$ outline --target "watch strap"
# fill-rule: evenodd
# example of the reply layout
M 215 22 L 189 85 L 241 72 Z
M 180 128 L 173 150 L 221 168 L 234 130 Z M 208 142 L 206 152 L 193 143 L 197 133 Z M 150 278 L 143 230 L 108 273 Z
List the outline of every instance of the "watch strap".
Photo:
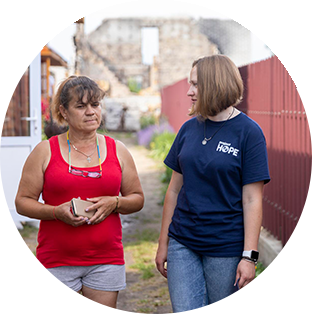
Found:
M 256 262 L 257 261 L 259 256 L 259 252 L 254 250 L 249 250 L 251 251 L 243 251 L 242 256 L 243 257 L 244 257 Z

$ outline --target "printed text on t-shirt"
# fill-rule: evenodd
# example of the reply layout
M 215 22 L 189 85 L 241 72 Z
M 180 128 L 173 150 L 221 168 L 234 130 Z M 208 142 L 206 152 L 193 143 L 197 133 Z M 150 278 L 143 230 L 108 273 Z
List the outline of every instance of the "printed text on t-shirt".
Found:
M 218 145 L 216 149 L 217 152 L 221 152 L 227 154 L 232 154 L 234 156 L 238 156 L 239 149 L 237 149 L 231 146 L 231 143 L 227 143 L 225 142 L 219 141 Z

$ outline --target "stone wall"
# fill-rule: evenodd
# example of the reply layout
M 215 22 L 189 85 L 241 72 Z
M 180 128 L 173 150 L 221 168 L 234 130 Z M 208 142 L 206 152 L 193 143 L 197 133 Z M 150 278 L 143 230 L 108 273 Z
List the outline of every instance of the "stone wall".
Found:
M 130 97 L 110 98 L 105 98 L 104 102 L 104 106 L 103 113 L 105 123 L 104 126 L 108 131 L 140 131 L 140 117 L 144 114 L 148 113 L 152 114 L 156 116 L 160 114 L 161 99 L 160 96 L 128 96 Z
M 95 51 L 105 58 L 106 64 L 116 75 L 122 83 L 127 84 L 129 78 L 134 77 L 142 80 L 142 87 L 145 88 L 151 86 L 149 71 L 149 66 L 142 64 L 141 45 L 141 29 L 144 27 L 157 27 L 159 30 L 159 55 L 157 59 L 158 63 L 158 83 L 160 88 L 173 83 L 188 76 L 192 61 L 201 56 L 218 53 L 217 45 L 211 43 L 206 36 L 200 33 L 198 24 L 194 19 L 188 18 L 165 19 L 165 18 L 114 18 L 104 20 L 100 26 L 88 36 L 88 41 Z
M 107 91 L 104 113 L 105 119 L 105 127 L 109 130 L 136 131 L 140 129 L 140 117 L 146 113 L 147 104 L 153 97 L 149 99 L 133 94 L 128 87 L 129 80 L 140 82 L 142 89 L 141 95 L 156 95 L 159 110 L 161 103 L 158 91 L 165 86 L 173 84 L 189 76 L 192 62 L 199 57 L 221 53 L 225 53 L 233 58 L 231 53 L 244 58 L 248 58 L 250 40 L 249 31 L 234 21 L 204 20 L 197 20 L 188 17 L 180 18 L 115 18 L 105 19 L 99 27 L 87 36 L 80 27 L 75 38 L 77 50 L 77 69 L 79 74 L 87 75 L 96 80 L 103 89 Z M 159 39 L 159 55 L 155 57 L 152 65 L 143 64 L 141 51 L 142 47 L 142 28 L 153 27 L 158 28 Z
M 109 69 L 114 72 L 117 77 L 123 84 L 127 85 L 130 78 L 138 78 L 142 79 L 142 87 L 145 88 L 149 86 L 149 66 L 142 64 L 141 47 L 141 31 L 140 20 L 136 19 L 128 19 L 112 19 L 104 20 L 100 26 L 88 36 L 88 41 L 96 53 L 102 56 L 104 61 Z
M 128 96 L 132 94 L 129 89 L 127 85 L 122 83 L 116 75 L 116 74 L 113 70 L 109 68 L 109 65 L 106 61 L 105 57 L 95 51 L 88 41 L 83 28 L 79 24 L 76 29 L 76 33 L 74 39 L 75 44 L 76 48 L 76 52 L 75 73 L 81 75 L 85 75 L 90 77 L 95 80 L 106 93 L 107 96 L 114 97 L 124 97 Z

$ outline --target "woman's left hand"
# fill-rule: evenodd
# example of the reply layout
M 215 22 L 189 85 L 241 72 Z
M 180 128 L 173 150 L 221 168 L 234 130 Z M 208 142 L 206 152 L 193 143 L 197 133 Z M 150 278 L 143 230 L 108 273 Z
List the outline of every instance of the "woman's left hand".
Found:
M 103 197 L 88 198 L 87 200 L 92 202 L 95 204 L 94 205 L 87 207 L 89 208 L 85 211 L 89 211 L 96 210 L 95 214 L 89 219 L 88 224 L 97 224 L 101 222 L 107 217 L 115 210 L 116 206 L 116 196 L 101 196 Z
M 255 278 L 255 264 L 252 262 L 247 261 L 243 259 L 242 259 L 240 263 L 238 264 L 235 282 L 234 285 L 237 285 L 237 280 L 239 289 L 243 288 Z M 238 280 L 239 278 L 239 282 Z

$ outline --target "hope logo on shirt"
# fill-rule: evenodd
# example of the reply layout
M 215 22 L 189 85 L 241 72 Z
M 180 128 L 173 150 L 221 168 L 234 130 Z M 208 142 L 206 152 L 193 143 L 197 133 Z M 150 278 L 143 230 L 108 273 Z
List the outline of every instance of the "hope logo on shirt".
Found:
M 239 149 L 237 149 L 231 146 L 231 143 L 227 143 L 225 142 L 219 141 L 218 145 L 216 149 L 217 152 L 221 152 L 227 154 L 232 154 L 234 156 L 238 156 Z

